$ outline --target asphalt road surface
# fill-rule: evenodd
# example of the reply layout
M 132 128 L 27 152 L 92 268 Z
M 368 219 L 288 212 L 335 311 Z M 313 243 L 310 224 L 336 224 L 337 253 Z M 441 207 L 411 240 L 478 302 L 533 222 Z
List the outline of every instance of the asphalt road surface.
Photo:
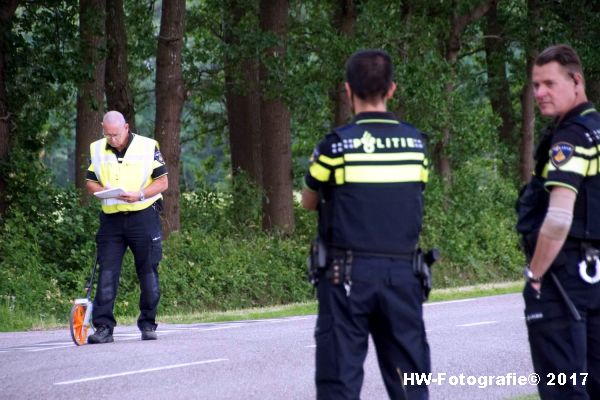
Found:
M 314 337 L 315 315 L 277 319 L 236 322 L 177 325 L 160 324 L 158 331 L 159 340 L 142 342 L 137 328 L 129 326 L 115 328 L 115 344 L 74 346 L 67 330 L 9 333 L 0 333 L 0 399 L 66 399 L 81 398 L 104 399 L 315 399 L 314 378 Z M 523 301 L 519 294 L 428 304 L 425 308 L 426 325 L 432 354 L 433 373 L 430 388 L 431 399 L 508 399 L 537 392 L 534 384 L 521 384 L 532 372 L 523 313 Z M 387 399 L 371 343 L 365 367 L 365 377 L 361 399 Z

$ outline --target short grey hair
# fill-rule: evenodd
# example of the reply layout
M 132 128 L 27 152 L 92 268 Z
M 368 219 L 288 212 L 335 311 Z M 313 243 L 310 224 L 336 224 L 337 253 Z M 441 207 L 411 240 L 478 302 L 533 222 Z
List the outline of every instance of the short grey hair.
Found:
M 126 122 L 124 117 L 120 112 L 116 111 L 113 110 L 106 113 L 103 118 L 103 124 L 124 126 Z

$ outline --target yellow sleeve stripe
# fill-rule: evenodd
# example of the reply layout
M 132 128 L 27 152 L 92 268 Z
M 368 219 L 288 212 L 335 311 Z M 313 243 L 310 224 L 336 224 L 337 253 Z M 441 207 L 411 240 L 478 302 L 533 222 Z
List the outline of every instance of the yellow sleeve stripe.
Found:
M 557 168 L 554 164 L 550 163 L 549 162 L 548 169 L 549 172 L 556 171 L 567 172 L 571 172 L 586 176 L 588 169 L 589 165 L 589 161 L 583 158 L 577 157 L 572 157 L 567 163 L 561 165 Z
M 570 185 L 561 182 L 553 181 L 548 181 L 543 185 L 547 188 L 551 186 L 556 186 L 568 188 L 576 193 L 578 193 L 578 190 L 574 187 Z
M 340 155 L 340 157 L 332 158 L 321 154 L 318 158 L 318 161 L 330 166 L 337 166 L 343 164 L 344 160 Z
M 344 168 L 339 168 L 335 169 L 335 181 L 337 185 L 341 185 L 345 183 L 345 179 Z
M 600 151 L 600 144 L 599 146 L 595 146 L 591 148 L 587 148 L 579 146 L 575 146 L 575 153 L 590 157 L 597 156 Z
M 423 168 L 421 174 L 421 181 L 425 183 L 428 182 L 429 171 L 425 168 Z
M 597 158 L 595 159 L 590 160 L 589 165 L 587 176 L 597 175 L 599 171 L 598 162 L 599 161 Z
M 321 182 L 327 182 L 329 179 L 331 172 L 329 169 L 323 166 L 316 162 L 315 162 L 310 165 L 309 170 L 310 175 L 317 180 Z
M 414 182 L 423 182 L 423 169 L 422 165 L 395 165 L 391 166 L 385 165 L 373 165 L 369 166 L 346 166 L 345 182 L 350 183 L 391 183 Z
M 401 153 L 349 153 L 344 155 L 344 159 L 349 162 L 358 161 L 403 161 L 414 160 L 421 161 L 425 159 L 424 153 L 420 152 L 405 152 Z

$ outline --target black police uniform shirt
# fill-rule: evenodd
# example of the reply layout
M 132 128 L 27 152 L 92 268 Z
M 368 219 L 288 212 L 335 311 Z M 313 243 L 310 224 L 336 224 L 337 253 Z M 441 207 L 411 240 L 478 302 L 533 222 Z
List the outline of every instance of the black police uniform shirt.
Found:
M 574 211 L 573 221 L 569 237 L 581 239 L 600 240 L 600 194 L 599 154 L 600 146 L 600 118 L 590 101 L 577 106 L 566 114 L 562 120 L 548 132 L 542 142 L 547 141 L 540 149 L 540 153 L 547 151 L 547 155 L 540 154 L 545 164 L 541 173 L 544 186 L 548 191 L 553 187 L 564 187 L 574 191 L 577 195 Z M 588 129 L 577 122 L 580 115 L 586 118 L 591 125 L 595 125 L 596 129 Z
M 391 112 L 367 112 L 358 114 L 350 124 L 337 128 L 326 136 L 316 147 L 311 157 L 309 169 L 305 177 L 305 185 L 309 190 L 318 191 L 321 199 L 318 207 L 319 215 L 319 235 L 330 246 L 359 251 L 395 254 L 412 252 L 416 247 L 421 227 L 423 208 L 422 192 L 427 178 L 427 159 L 425 155 L 425 140 L 423 135 L 413 126 L 398 120 Z

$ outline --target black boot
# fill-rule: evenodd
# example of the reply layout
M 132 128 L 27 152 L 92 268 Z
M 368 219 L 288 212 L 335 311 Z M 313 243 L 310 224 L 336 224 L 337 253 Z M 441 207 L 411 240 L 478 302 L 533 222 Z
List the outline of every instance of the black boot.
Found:
M 100 325 L 94 334 L 88 337 L 88 344 L 95 344 L 110 343 L 114 341 L 112 333 L 114 333 L 112 329 L 105 325 Z
M 141 339 L 144 340 L 157 340 L 157 335 L 155 331 L 155 330 L 150 327 L 144 327 L 141 331 Z

